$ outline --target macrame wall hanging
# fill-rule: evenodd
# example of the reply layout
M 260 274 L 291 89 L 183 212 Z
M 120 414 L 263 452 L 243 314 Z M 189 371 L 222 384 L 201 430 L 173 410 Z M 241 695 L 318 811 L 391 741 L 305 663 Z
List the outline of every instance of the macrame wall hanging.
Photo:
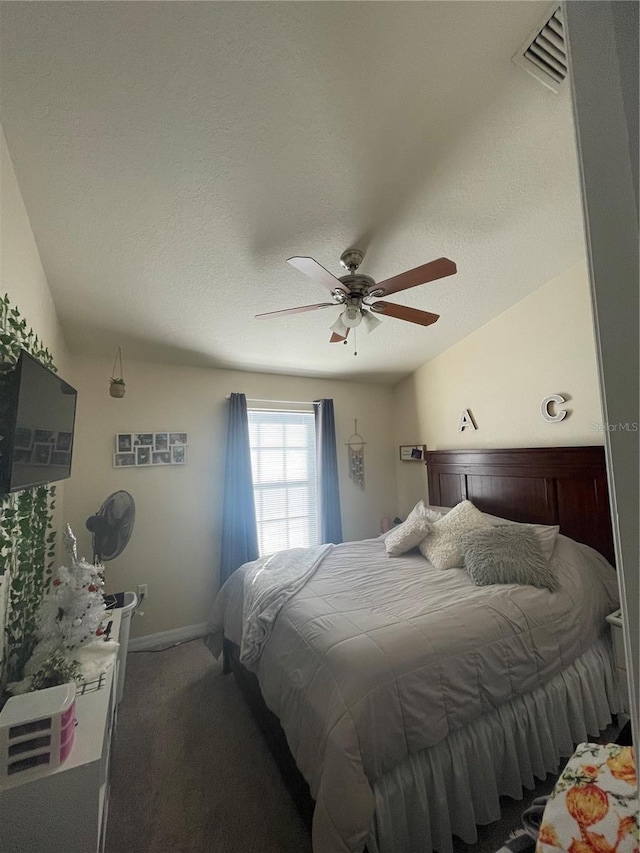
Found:
M 366 443 L 361 435 L 357 432 L 357 418 L 354 422 L 354 432 L 349 438 L 347 445 L 348 449 L 349 471 L 349 476 L 363 491 L 365 486 L 364 461 L 364 447 Z

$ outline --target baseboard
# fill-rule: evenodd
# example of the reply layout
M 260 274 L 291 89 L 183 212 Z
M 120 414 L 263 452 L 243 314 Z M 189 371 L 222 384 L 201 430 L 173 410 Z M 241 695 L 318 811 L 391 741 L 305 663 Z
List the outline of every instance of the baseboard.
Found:
M 128 646 L 128 651 L 147 651 L 156 650 L 179 643 L 195 639 L 206 634 L 207 623 L 198 623 L 200 624 L 191 625 L 130 639 Z

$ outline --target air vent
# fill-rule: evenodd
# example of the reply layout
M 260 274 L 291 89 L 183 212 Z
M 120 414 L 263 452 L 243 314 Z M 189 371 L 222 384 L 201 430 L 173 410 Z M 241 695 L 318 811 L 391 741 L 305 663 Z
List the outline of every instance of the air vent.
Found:
M 561 8 L 559 6 L 541 28 L 539 27 L 534 31 L 533 38 L 528 40 L 523 48 L 513 57 L 513 61 L 547 87 L 556 93 L 567 75 L 568 71 L 563 19 Z

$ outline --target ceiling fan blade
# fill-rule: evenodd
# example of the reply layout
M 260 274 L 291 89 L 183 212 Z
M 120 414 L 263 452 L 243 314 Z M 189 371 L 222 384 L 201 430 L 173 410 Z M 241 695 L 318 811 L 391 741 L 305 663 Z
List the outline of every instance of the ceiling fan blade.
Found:
M 332 335 L 330 339 L 330 343 L 343 342 L 347 339 L 350 329 L 351 328 L 347 327 L 346 335 L 342 336 L 334 332 L 333 331 Z
M 343 284 L 332 274 L 311 257 L 295 257 L 287 259 L 288 263 L 313 280 L 331 291 L 340 290 L 347 294 L 351 293 L 349 288 Z
M 429 326 L 437 321 L 440 315 L 389 302 L 377 301 L 369 306 L 374 312 L 379 313 L 396 318 L 425 326 Z
M 255 315 L 256 318 L 263 318 L 288 315 L 301 313 L 328 307 L 336 307 L 336 303 L 332 302 L 326 302 L 303 306 L 271 312 L 268 312 Z
M 443 257 L 380 282 L 376 283 L 374 290 L 380 289 L 384 291 L 382 295 L 386 296 L 412 287 L 430 282 L 457 273 L 456 263 Z

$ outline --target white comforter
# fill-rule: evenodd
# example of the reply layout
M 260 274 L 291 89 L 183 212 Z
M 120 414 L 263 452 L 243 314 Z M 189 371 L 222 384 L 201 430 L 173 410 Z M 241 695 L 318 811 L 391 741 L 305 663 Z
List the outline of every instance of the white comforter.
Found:
M 255 667 L 267 706 L 279 717 L 292 752 L 316 802 L 312 839 L 315 853 L 359 853 L 369 832 L 374 806 L 372 787 L 376 780 L 411 754 L 429 747 L 491 709 L 535 688 L 563 669 L 594 642 L 605 626 L 604 617 L 618 605 L 615 571 L 594 551 L 559 535 L 553 555 L 561 585 L 557 593 L 528 586 L 506 585 L 476 587 L 462 568 L 439 572 L 419 554 L 389 559 L 381 539 L 347 543 L 333 548 L 303 587 L 281 609 Z M 214 606 L 211 629 L 241 646 L 244 566 L 223 587 Z

